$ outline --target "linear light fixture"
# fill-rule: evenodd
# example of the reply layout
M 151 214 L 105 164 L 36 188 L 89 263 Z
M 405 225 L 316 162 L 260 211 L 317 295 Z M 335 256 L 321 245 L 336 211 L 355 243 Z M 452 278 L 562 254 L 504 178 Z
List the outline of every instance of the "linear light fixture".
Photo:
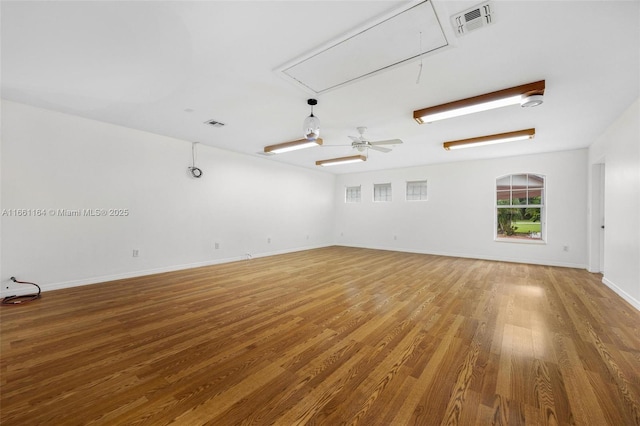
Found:
M 320 138 L 313 140 L 303 139 L 272 145 L 264 147 L 264 152 L 267 153 L 277 154 L 296 150 L 310 147 L 322 145 L 324 141 Z
M 420 124 L 429 123 L 435 121 L 511 105 L 519 104 L 523 107 L 531 107 L 539 105 L 543 102 L 543 96 L 545 88 L 545 80 L 539 81 L 505 89 L 481 95 L 430 107 L 414 111 L 413 116 L 416 121 Z
M 324 160 L 320 160 L 316 161 L 316 165 L 321 166 L 329 166 L 359 162 L 363 162 L 367 160 L 367 157 L 363 155 L 356 155 L 352 156 L 330 159 Z
M 449 150 L 474 147 L 495 144 L 515 141 L 528 139 L 532 139 L 535 134 L 535 129 L 533 128 L 484 136 L 465 139 L 445 142 L 443 143 L 443 147 L 445 150 Z

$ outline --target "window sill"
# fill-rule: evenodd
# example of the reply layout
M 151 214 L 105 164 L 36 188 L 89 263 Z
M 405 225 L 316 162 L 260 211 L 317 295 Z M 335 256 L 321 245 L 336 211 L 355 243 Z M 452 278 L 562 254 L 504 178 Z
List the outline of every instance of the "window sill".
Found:
M 527 239 L 511 238 L 502 238 L 497 237 L 493 240 L 496 242 L 507 243 L 532 244 L 537 245 L 546 245 L 546 241 L 542 240 L 531 240 Z

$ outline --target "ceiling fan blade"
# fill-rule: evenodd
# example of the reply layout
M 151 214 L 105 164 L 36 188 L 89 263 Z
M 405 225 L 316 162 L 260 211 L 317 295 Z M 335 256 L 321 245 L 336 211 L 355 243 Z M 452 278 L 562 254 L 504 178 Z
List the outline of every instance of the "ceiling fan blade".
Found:
M 368 147 L 371 149 L 385 153 L 392 151 L 392 149 L 379 146 L 374 146 L 372 145 Z
M 402 140 L 398 139 L 394 139 L 390 140 L 384 140 L 380 141 L 370 142 L 371 145 L 390 145 L 401 144 L 403 143 Z
M 352 136 L 348 136 L 352 141 L 357 142 L 361 142 L 361 138 L 359 137 Z

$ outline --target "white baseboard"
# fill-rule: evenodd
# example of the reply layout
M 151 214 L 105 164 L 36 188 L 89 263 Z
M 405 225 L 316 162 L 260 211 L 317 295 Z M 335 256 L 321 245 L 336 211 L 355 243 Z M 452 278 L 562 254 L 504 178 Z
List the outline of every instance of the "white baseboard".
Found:
M 211 260 L 151 269 L 134 271 L 120 274 L 107 275 L 62 282 L 39 284 L 43 293 L 49 291 L 101 283 L 123 279 L 133 278 L 150 275 L 189 269 L 252 259 L 313 249 L 331 246 L 332 244 L 302 247 L 269 252 L 259 253 L 248 256 L 245 255 L 227 258 Z M 0 298 L 17 295 L 17 296 L 37 293 L 37 288 L 31 285 L 12 284 L 10 289 L 0 289 Z
M 372 249 L 377 250 L 381 250 L 396 251 L 412 253 L 465 258 L 518 263 L 534 264 L 539 265 L 565 267 L 588 270 L 587 266 L 583 264 L 578 264 L 563 262 L 544 262 L 533 260 L 526 260 L 511 258 L 499 258 L 490 256 L 476 255 L 472 255 L 460 253 L 434 252 L 428 252 L 423 250 L 405 249 L 382 247 L 377 247 L 354 245 L 350 245 L 342 244 L 342 246 Z M 627 293 L 614 283 L 603 277 L 602 282 L 610 288 L 636 309 L 640 311 L 640 302 Z
M 636 299 L 627 293 L 614 283 L 605 277 L 603 277 L 602 281 L 606 286 L 610 288 L 630 304 L 637 310 L 640 311 L 640 301 Z
M 465 258 L 474 259 L 496 261 L 515 263 L 520 263 L 550 266 L 554 266 L 581 269 L 586 269 L 586 265 L 568 262 L 547 261 L 547 260 L 526 259 L 490 256 L 475 254 L 448 252 L 419 250 L 417 249 L 406 249 L 395 247 L 368 246 L 344 244 L 338 244 L 347 247 L 367 248 L 368 249 L 393 251 L 441 256 Z

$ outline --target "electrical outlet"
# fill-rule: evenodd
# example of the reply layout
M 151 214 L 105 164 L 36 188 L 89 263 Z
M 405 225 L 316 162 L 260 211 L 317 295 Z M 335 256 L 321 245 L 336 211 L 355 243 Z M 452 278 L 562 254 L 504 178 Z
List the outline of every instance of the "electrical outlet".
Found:
M 133 251 L 132 256 L 135 257 L 139 257 L 139 249 L 133 249 Z
M 219 242 L 215 242 L 214 247 L 216 250 L 220 248 L 220 246 Z
M 267 239 L 267 243 L 270 244 L 271 243 L 271 239 L 269 236 Z
M 563 247 L 563 251 L 567 252 L 569 251 L 569 247 L 570 246 L 566 245 L 564 246 Z

